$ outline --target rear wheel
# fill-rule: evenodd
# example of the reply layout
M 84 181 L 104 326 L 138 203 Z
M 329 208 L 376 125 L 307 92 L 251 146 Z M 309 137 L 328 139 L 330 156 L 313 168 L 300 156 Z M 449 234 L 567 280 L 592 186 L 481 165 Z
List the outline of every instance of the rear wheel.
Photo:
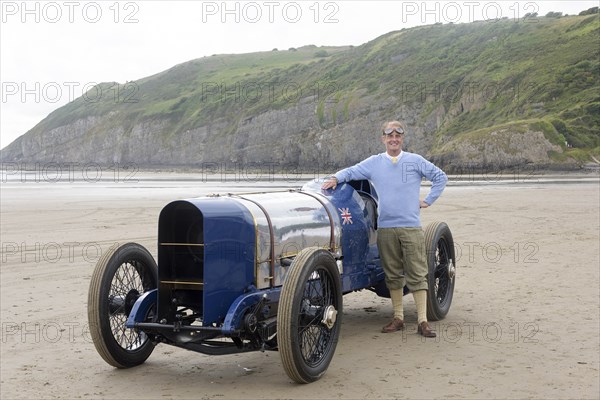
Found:
M 339 336 L 342 312 L 342 298 L 340 277 L 335 259 L 328 251 L 317 248 L 308 248 L 301 251 L 294 260 L 286 277 L 282 288 L 278 311 L 277 332 L 278 346 L 284 369 L 290 378 L 299 383 L 308 383 L 318 380 L 326 371 L 333 357 Z
M 455 273 L 456 269 L 455 265 L 454 246 L 452 235 L 448 226 L 443 222 L 433 222 L 426 227 L 425 234 L 426 253 L 428 266 L 428 282 L 429 288 L 428 292 L 427 313 L 427 318 L 432 321 L 441 320 L 448 314 L 452 300 L 455 281 Z
M 102 256 L 96 266 L 91 280 L 88 297 L 88 316 L 90 332 L 95 346 L 98 352 L 107 363 L 118 368 L 127 368 L 141 364 L 148 358 L 154 349 L 154 345 L 145 333 L 132 329 L 126 328 L 125 324 L 131 310 L 137 299 L 144 293 L 157 287 L 157 266 L 151 254 L 141 245 L 134 243 L 128 243 L 116 249 L 112 249 Z

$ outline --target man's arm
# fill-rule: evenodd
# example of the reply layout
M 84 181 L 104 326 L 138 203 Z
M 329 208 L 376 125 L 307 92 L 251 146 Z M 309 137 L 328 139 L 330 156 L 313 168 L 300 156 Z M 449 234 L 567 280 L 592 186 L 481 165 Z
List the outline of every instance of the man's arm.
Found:
M 430 191 L 426 198 L 421 201 L 421 208 L 426 208 L 431 205 L 437 200 L 444 190 L 447 183 L 448 179 L 447 175 L 441 169 L 430 162 L 424 159 L 423 165 L 422 173 L 425 178 L 432 182 L 432 186 Z
M 353 180 L 368 179 L 370 178 L 370 172 L 369 164 L 373 161 L 372 159 L 376 156 L 372 156 L 351 167 L 341 170 L 337 172 L 332 176 L 325 180 L 322 186 L 322 189 L 328 189 L 333 188 L 334 190 L 338 183 L 341 183 Z

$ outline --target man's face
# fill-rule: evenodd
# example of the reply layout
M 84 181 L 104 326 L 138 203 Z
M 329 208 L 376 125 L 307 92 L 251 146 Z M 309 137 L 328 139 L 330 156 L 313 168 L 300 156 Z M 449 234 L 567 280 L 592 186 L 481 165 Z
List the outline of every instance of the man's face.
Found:
M 390 134 L 386 134 L 382 135 L 382 142 L 385 144 L 387 152 L 392 155 L 396 155 L 400 153 L 403 144 L 404 134 L 401 134 L 394 130 Z M 390 129 L 397 128 L 403 130 L 399 127 L 391 125 L 387 125 L 385 128 L 385 131 L 389 131 Z

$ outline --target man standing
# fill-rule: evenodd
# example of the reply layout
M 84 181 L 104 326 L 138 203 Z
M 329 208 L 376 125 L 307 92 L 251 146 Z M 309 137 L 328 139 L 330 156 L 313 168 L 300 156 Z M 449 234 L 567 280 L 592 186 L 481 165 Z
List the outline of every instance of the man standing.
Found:
M 437 336 L 427 323 L 427 278 L 428 270 L 426 260 L 424 235 L 420 220 L 420 209 L 430 207 L 441 194 L 444 189 L 448 179 L 443 171 L 418 154 L 402 151 L 405 130 L 399 121 L 391 121 L 384 124 L 382 138 L 387 152 L 372 156 L 353 166 L 340 171 L 323 183 L 322 189 L 334 188 L 340 183 L 354 180 L 367 179 L 372 183 L 378 194 L 379 200 L 378 233 L 377 244 L 385 275 L 386 284 L 390 292 L 395 316 L 390 323 L 382 328 L 382 332 L 387 333 L 404 329 L 403 290 L 405 283 L 413 294 L 418 314 L 418 332 L 427 338 Z M 424 200 L 420 200 L 420 189 L 422 178 L 426 178 L 432 182 L 431 190 Z

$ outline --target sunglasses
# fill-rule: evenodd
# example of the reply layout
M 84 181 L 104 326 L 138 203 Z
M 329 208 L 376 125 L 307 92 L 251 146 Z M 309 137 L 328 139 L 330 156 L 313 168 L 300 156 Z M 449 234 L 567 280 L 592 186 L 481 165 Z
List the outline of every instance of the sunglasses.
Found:
M 387 128 L 383 130 L 383 134 L 386 135 L 390 135 L 395 132 L 402 135 L 403 134 L 406 132 L 400 127 L 394 127 L 392 128 Z

